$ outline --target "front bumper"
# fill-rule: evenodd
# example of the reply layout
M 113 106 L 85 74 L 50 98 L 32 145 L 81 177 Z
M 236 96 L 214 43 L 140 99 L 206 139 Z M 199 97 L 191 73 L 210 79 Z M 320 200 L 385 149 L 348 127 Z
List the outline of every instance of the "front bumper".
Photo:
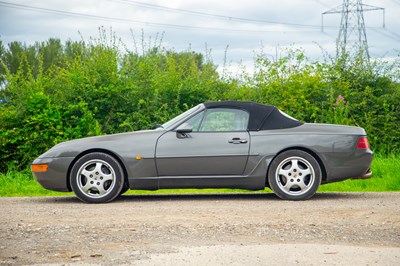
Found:
M 55 191 L 67 192 L 71 190 L 68 184 L 68 170 L 70 165 L 74 158 L 72 157 L 62 157 L 60 158 L 39 158 L 33 161 L 32 165 L 39 164 L 48 164 L 48 170 L 45 172 L 33 172 L 34 177 L 39 183 L 43 188 Z

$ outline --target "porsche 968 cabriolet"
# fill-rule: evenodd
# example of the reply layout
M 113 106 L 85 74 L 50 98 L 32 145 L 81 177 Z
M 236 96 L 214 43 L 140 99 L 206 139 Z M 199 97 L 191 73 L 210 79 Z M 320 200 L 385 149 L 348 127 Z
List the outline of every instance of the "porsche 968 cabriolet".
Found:
M 72 140 L 58 144 L 33 161 L 31 168 L 36 179 L 44 188 L 57 191 L 73 191 L 80 200 L 90 203 L 102 203 L 111 201 L 129 189 L 146 190 L 153 190 L 169 188 L 239 188 L 251 190 L 262 190 L 269 186 L 278 197 L 287 200 L 306 200 L 313 196 L 320 185 L 352 178 L 368 178 L 372 175 L 370 168 L 374 153 L 370 150 L 366 133 L 363 128 L 351 126 L 303 123 L 287 115 L 274 106 L 260 104 L 253 102 L 221 101 L 203 103 L 194 107 L 155 129 Z

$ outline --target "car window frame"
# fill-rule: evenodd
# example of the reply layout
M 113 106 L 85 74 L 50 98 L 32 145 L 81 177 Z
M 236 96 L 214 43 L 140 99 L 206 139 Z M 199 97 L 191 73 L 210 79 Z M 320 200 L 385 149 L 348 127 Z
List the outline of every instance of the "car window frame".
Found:
M 174 128 L 175 132 L 181 125 L 185 123 L 192 118 L 200 113 L 204 112 L 203 113 L 200 124 L 199 125 L 199 130 L 197 131 L 193 131 L 193 133 L 213 133 L 236 132 L 247 132 L 249 131 L 248 126 L 251 118 L 250 113 L 249 111 L 241 108 L 227 107 L 219 107 L 215 108 L 205 108 L 193 114 L 184 121 Z M 207 116 L 208 111 L 209 112 L 213 112 L 216 110 L 222 110 L 220 109 L 233 110 L 238 110 L 247 113 L 248 117 L 246 127 L 242 130 L 236 130 L 218 131 L 214 131 L 210 130 L 204 131 L 200 130 L 202 127 Z
M 176 131 L 176 130 L 180 125 L 184 123 L 191 118 L 196 115 L 200 112 L 206 110 L 206 108 L 203 103 L 198 105 L 173 118 L 162 125 L 162 128 L 165 130 L 169 131 L 171 130 Z

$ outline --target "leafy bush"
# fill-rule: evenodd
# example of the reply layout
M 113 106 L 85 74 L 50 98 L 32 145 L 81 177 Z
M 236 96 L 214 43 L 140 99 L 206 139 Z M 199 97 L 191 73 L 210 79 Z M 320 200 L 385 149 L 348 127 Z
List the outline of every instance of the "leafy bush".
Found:
M 277 60 L 271 60 L 268 55 L 261 54 L 256 57 L 255 73 L 240 78 L 246 81 L 241 85 L 233 88 L 227 92 L 226 98 L 237 100 L 247 99 L 275 105 L 287 113 L 305 122 L 327 123 L 353 125 L 363 127 L 367 131 L 373 150 L 383 154 L 398 153 L 400 149 L 400 96 L 399 71 L 400 58 L 392 65 L 377 62 L 372 65 L 355 62 L 344 69 L 342 63 L 337 60 L 318 62 L 309 61 L 301 50 L 289 50 L 285 55 Z
M 37 156 L 55 144 L 70 139 L 150 128 L 154 124 L 162 123 L 200 102 L 219 100 L 248 100 L 275 105 L 289 114 L 306 122 L 333 123 L 362 126 L 368 133 L 373 149 L 381 153 L 398 153 L 400 148 L 400 108 L 399 59 L 391 64 L 380 62 L 369 65 L 363 65 L 356 62 L 345 67 L 336 59 L 319 62 L 310 61 L 301 50 L 285 50 L 279 59 L 271 60 L 266 54 L 259 54 L 255 59 L 255 72 L 250 74 L 220 76 L 209 56 L 189 51 L 178 52 L 155 45 L 142 44 L 141 52 L 136 48 L 121 52 L 119 40 L 113 36 L 108 38 L 102 30 L 98 39 L 76 42 L 69 41 L 63 44 L 57 39 L 50 39 L 46 42 L 27 46 L 14 41 L 5 48 L 0 40 L 0 171 L 5 172 L 10 164 L 20 169 L 24 168 Z

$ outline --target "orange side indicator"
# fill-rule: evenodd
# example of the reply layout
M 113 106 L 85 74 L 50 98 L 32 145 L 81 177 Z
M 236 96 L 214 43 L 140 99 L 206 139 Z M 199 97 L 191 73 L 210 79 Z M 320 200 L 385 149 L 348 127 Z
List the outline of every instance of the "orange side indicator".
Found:
M 143 158 L 140 156 L 136 156 L 135 159 L 137 160 L 141 160 Z
M 34 172 L 47 172 L 48 168 L 48 164 L 32 164 L 31 167 L 31 171 Z

